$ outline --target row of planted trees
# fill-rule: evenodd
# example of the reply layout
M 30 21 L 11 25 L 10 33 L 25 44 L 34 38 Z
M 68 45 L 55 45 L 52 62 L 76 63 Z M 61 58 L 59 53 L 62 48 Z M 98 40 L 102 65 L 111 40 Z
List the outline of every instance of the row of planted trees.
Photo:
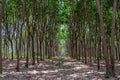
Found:
M 70 4 L 71 12 L 71 18 L 68 25 L 69 26 L 68 29 L 69 33 L 67 45 L 69 55 L 73 58 L 75 59 L 79 59 L 80 60 L 86 64 L 92 65 L 92 63 L 96 61 L 98 70 L 100 69 L 100 61 L 104 59 L 105 60 L 106 70 L 106 77 L 115 76 L 115 60 L 120 60 L 120 32 L 120 18 L 119 20 L 120 12 L 120 8 L 119 4 L 120 2 L 116 0 L 97 0 L 93 1 L 89 0 L 81 0 L 79 1 L 75 0 L 71 0 L 71 6 Z
M 12 0 L 1 0 L 3 1 L 2 5 L 5 4 L 3 14 L 4 12 L 3 19 L 2 19 L 0 15 L 0 18 L 3 20 L 1 24 L 2 26 L 0 30 L 2 29 L 1 35 L 2 37 L 1 42 L 2 40 L 2 48 L 0 48 L 2 52 L 0 52 L 0 54 L 4 54 L 2 55 L 0 55 L 1 56 L 0 61 L 1 66 L 0 67 L 1 70 L 0 73 L 2 73 L 2 58 L 4 59 L 8 58 L 13 59 L 17 59 L 16 70 L 19 71 L 20 63 L 20 58 L 22 58 L 26 59 L 26 63 L 25 65 L 28 69 L 29 60 L 32 60 L 32 64 L 33 66 L 36 62 L 36 60 L 38 64 L 40 60 L 44 60 L 46 58 L 50 59 L 51 58 L 57 55 L 58 55 L 57 52 L 59 48 L 57 37 L 57 32 L 59 28 L 58 26 L 59 24 L 57 17 L 59 9 L 59 1 L 57 0 L 56 1 L 52 0 Z
M 59 47 L 58 32 L 59 28 L 58 26 L 62 25 L 66 25 L 68 26 L 68 30 L 66 29 L 67 38 L 66 45 L 69 56 L 75 59 L 83 60 L 81 61 L 85 63 L 86 64 L 90 64 L 91 66 L 94 60 L 97 64 L 97 68 L 100 69 L 100 62 L 103 58 L 105 60 L 106 68 L 106 75 L 107 77 L 111 76 L 115 76 L 115 60 L 120 60 L 120 37 L 119 39 L 120 33 L 120 18 L 120 9 L 119 11 L 120 5 L 120 1 L 118 0 L 65 0 L 2 0 L 0 3 L 1 3 L 0 14 L 0 33 L 1 31 L 0 38 L 0 73 L 2 73 L 2 58 L 4 59 L 9 58 L 13 59 L 17 59 L 17 61 L 16 70 L 19 71 L 20 63 L 20 58 L 22 58 L 26 59 L 26 64 L 24 65 L 28 68 L 29 64 L 29 60 L 32 60 L 32 64 L 39 63 L 40 60 L 43 60 L 47 58 L 49 59 L 55 56 L 59 55 L 58 52 Z

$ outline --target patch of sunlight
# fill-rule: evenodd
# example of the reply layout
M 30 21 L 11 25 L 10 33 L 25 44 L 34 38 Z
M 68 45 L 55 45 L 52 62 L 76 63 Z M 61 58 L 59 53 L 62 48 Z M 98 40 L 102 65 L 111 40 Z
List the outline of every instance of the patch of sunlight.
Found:
M 12 71 L 8 73 L 10 74 L 14 75 L 12 74 L 16 75 L 25 74 L 27 72 L 18 72 Z
M 61 80 L 61 78 L 57 78 L 56 80 Z
M 65 62 L 64 65 L 71 65 L 73 63 L 71 62 Z
M 88 74 L 95 73 L 93 71 L 89 71 L 89 72 L 86 73 Z
M 73 68 L 70 68 L 66 69 L 59 69 L 59 71 L 64 71 L 73 70 Z
M 80 65 L 80 67 L 85 68 L 90 68 L 88 66 L 84 65 Z
M 103 79 L 94 78 L 91 80 L 101 80 Z
M 24 60 L 19 61 L 22 63 L 23 63 L 27 62 Z
M 51 70 L 47 70 L 45 71 L 40 71 L 43 73 L 57 73 L 59 71 L 57 70 L 53 70 L 55 71 Z
M 120 78 L 120 75 L 118 75 L 117 78 Z
M 87 77 L 88 75 L 89 74 L 83 73 L 82 72 L 82 77 Z
M 120 66 L 120 64 L 116 64 L 116 66 Z
M 105 74 L 105 72 L 97 72 L 100 74 Z
M 38 66 L 43 66 L 43 64 L 39 64 Z
M 9 64 L 10 67 L 14 65 L 13 64 Z
M 29 74 L 38 74 L 39 72 L 40 71 L 33 70 L 32 71 L 28 71 Z
M 16 74 L 15 71 L 10 71 L 10 74 Z
M 75 71 L 76 70 L 82 69 L 82 67 L 74 67 Z

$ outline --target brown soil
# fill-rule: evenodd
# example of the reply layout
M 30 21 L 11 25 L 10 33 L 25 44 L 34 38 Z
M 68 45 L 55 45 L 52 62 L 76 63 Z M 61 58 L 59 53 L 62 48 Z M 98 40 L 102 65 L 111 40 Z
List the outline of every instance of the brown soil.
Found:
M 4 60 L 3 63 L 3 73 L 4 77 L 0 78 L 0 80 L 120 80 L 120 63 L 118 62 L 116 62 L 117 66 L 116 64 L 116 78 L 112 78 L 112 77 L 108 79 L 106 79 L 104 75 L 105 75 L 105 71 L 104 62 L 101 61 L 101 67 L 99 71 L 97 71 L 96 64 L 95 64 L 91 66 L 86 65 L 81 62 L 77 60 L 65 60 L 61 62 L 57 61 L 59 60 L 50 60 L 40 61 L 40 63 L 35 65 L 31 65 L 31 63 L 29 63 L 29 69 L 25 68 L 25 60 L 20 60 L 20 72 L 16 72 L 15 68 L 16 66 L 16 60 Z M 59 64 L 60 63 L 60 66 Z

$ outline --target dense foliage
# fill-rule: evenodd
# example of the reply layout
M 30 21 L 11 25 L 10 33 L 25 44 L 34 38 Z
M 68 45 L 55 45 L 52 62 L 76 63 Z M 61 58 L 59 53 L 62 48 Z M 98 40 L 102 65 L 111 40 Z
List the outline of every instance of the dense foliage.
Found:
M 4 1 L 4 0 L 1 0 L 0 5 L 3 10 L 3 13 L 0 13 L 2 16 L 2 18 L 0 18 L 2 27 L 1 28 L 2 32 L 1 33 L 2 41 L 1 39 L 2 50 L 3 56 L 1 55 L 3 59 L 10 58 L 12 59 L 17 58 L 17 71 L 19 71 L 19 59 L 21 58 L 25 58 L 26 60 L 26 67 L 28 67 L 29 58 L 30 59 L 32 59 L 34 66 L 36 59 L 39 64 L 39 60 L 50 59 L 53 57 L 62 55 L 81 60 L 87 64 L 88 62 L 91 66 L 93 60 L 97 61 L 97 66 L 99 70 L 100 66 L 100 60 L 104 58 L 106 62 L 110 63 L 106 65 L 106 70 L 110 67 L 111 69 L 111 66 L 114 72 L 113 65 L 114 67 L 114 60 L 120 60 L 120 6 L 120 0 L 6 0 L 5 1 L 5 5 L 3 9 L 3 5 L 2 1 Z M 117 2 L 117 7 L 113 6 L 113 2 L 114 3 Z M 109 69 L 107 73 L 111 73 L 108 75 L 113 75 Z M 99 4 L 95 3 L 98 1 Z M 114 9 L 116 9 L 115 11 L 114 13 Z M 99 8 L 100 5 L 100 10 Z M 113 14 L 116 13 L 115 15 Z

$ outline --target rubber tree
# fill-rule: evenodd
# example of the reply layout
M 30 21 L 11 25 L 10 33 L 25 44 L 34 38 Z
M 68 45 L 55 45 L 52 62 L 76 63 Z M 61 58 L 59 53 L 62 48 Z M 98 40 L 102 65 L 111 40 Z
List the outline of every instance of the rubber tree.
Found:
M 4 9 L 5 4 L 5 0 L 2 0 L 2 2 L 0 8 L 0 74 L 2 74 L 2 20 Z

